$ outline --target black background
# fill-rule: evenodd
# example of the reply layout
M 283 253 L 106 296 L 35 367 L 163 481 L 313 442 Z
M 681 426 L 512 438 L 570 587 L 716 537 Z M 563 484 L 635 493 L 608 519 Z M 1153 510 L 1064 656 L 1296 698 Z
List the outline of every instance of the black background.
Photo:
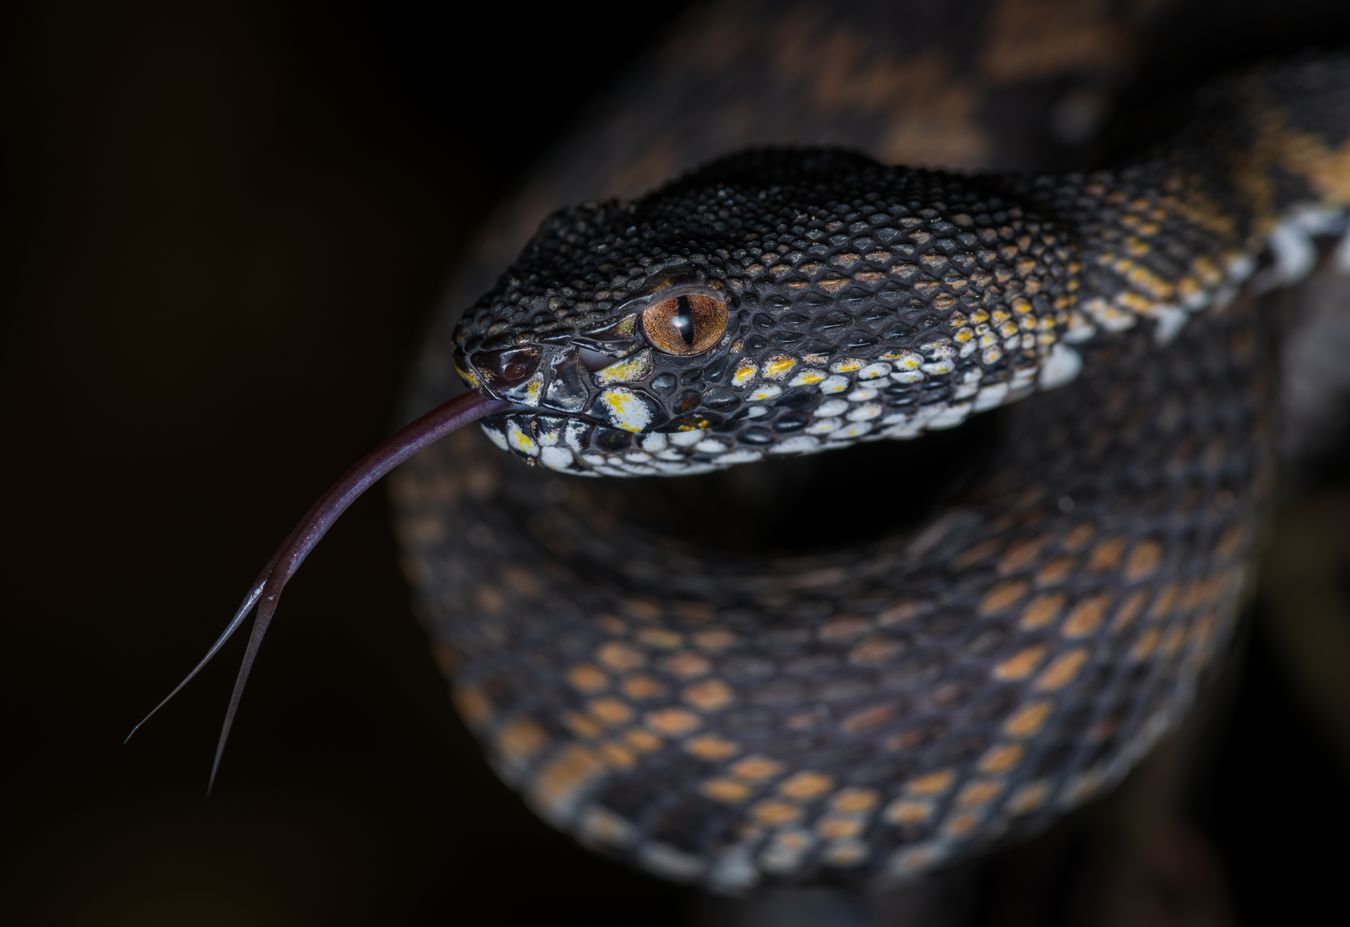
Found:
M 6 275 L 4 424 L 9 458 L 4 527 L 12 546 L 5 585 L 6 843 L 13 857 L 0 874 L 0 910 L 16 909 L 18 923 L 275 924 L 406 922 L 492 912 L 508 923 L 543 906 L 585 911 L 594 895 L 613 912 L 653 909 L 670 919 L 677 891 L 586 856 L 532 818 L 489 773 L 456 719 L 400 575 L 383 491 L 357 504 L 292 585 L 249 690 L 215 796 L 203 798 L 212 746 L 239 650 L 235 648 L 125 748 L 120 738 L 204 651 L 273 547 L 326 484 L 395 425 L 394 411 L 423 330 L 457 254 L 492 205 L 614 70 L 652 38 L 671 10 L 628 15 L 634 40 L 602 54 L 573 45 L 576 10 L 406 12 L 382 5 L 258 4 L 44 4 L 17 14 L 9 59 L 15 70 L 13 272 Z
M 5 557 L 5 863 L 0 881 L 0 921 L 63 924 L 312 924 L 497 920 L 680 923 L 695 903 L 689 894 L 581 853 L 535 820 L 489 773 L 450 709 L 445 686 L 410 610 L 382 494 L 359 502 L 293 582 L 253 678 L 215 796 L 202 794 L 237 647 L 125 748 L 120 737 L 202 653 L 273 546 L 325 485 L 395 424 L 392 411 L 449 269 L 490 208 L 550 146 L 581 105 L 663 30 L 674 9 L 626 6 L 619 31 L 600 39 L 580 7 L 406 13 L 378 4 L 255 3 L 178 5 L 45 4 L 8 13 L 10 230 L 4 335 Z M 1257 633 L 1232 727 L 1215 764 L 1226 774 L 1201 803 L 1248 912 L 1296 885 L 1299 898 L 1337 897 L 1337 856 L 1302 852 L 1307 834 L 1344 835 L 1348 820 L 1344 773 L 1290 701 Z

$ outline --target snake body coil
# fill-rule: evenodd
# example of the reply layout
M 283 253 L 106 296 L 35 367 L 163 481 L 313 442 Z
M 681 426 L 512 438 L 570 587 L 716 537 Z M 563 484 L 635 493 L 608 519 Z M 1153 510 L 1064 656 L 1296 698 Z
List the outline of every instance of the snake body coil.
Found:
M 583 841 L 668 877 L 736 892 L 761 883 L 905 879 L 1055 817 L 1117 781 L 1188 706 L 1201 674 L 1226 642 L 1246 587 L 1273 478 L 1274 341 L 1249 292 L 1306 275 L 1322 241 L 1345 236 L 1350 180 L 1350 58 L 1327 58 L 1262 70 L 1199 95 L 1180 133 L 1120 167 L 1090 173 L 963 174 L 893 168 L 840 149 L 764 149 L 722 158 L 638 200 L 599 202 L 558 212 L 425 364 L 424 395 L 445 395 L 452 365 L 475 388 L 516 405 L 483 421 L 490 437 L 533 469 L 462 434 L 415 460 L 396 485 L 410 567 L 454 677 L 456 703 L 497 767 L 541 815 Z M 999 408 L 977 443 L 998 438 L 994 462 L 977 466 L 925 434 Z M 930 453 L 964 472 L 945 509 L 925 520 L 935 482 L 906 475 Z M 799 471 L 783 458 L 828 450 L 810 496 L 794 491 Z M 582 481 L 544 471 L 662 477 L 725 470 L 699 479 Z M 833 451 L 866 440 L 885 439 L 875 455 Z

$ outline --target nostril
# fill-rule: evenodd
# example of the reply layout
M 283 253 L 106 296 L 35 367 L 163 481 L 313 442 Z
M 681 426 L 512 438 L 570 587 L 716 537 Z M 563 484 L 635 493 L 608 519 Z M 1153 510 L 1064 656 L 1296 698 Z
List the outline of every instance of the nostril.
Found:
M 470 362 L 479 373 L 485 375 L 493 386 L 511 387 L 529 379 L 538 368 L 540 361 L 540 352 L 535 348 L 511 348 L 494 351 L 475 352 L 469 356 Z
M 522 360 L 513 360 L 505 363 L 501 369 L 501 375 L 504 380 L 515 383 L 527 379 L 538 365 Z

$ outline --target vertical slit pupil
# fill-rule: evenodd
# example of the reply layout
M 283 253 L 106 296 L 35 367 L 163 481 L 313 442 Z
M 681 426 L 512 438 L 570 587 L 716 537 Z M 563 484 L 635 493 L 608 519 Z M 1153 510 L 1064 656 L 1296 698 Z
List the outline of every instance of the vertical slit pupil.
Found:
M 695 339 L 694 324 L 692 309 L 688 296 L 682 296 L 677 297 L 677 310 L 672 319 L 672 323 L 680 335 L 686 346 L 692 347 Z

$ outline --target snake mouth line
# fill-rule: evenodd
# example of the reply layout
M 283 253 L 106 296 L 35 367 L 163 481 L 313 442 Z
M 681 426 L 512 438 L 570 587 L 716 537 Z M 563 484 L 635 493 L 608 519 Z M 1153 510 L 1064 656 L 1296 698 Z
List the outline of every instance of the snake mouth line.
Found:
M 612 423 L 587 414 L 561 411 L 517 403 L 509 403 L 508 407 L 483 416 L 482 420 L 483 424 L 504 424 L 511 416 L 556 420 L 562 423 L 574 421 L 597 427 L 617 430 Z M 491 398 L 495 401 L 504 402 L 510 401 Z

